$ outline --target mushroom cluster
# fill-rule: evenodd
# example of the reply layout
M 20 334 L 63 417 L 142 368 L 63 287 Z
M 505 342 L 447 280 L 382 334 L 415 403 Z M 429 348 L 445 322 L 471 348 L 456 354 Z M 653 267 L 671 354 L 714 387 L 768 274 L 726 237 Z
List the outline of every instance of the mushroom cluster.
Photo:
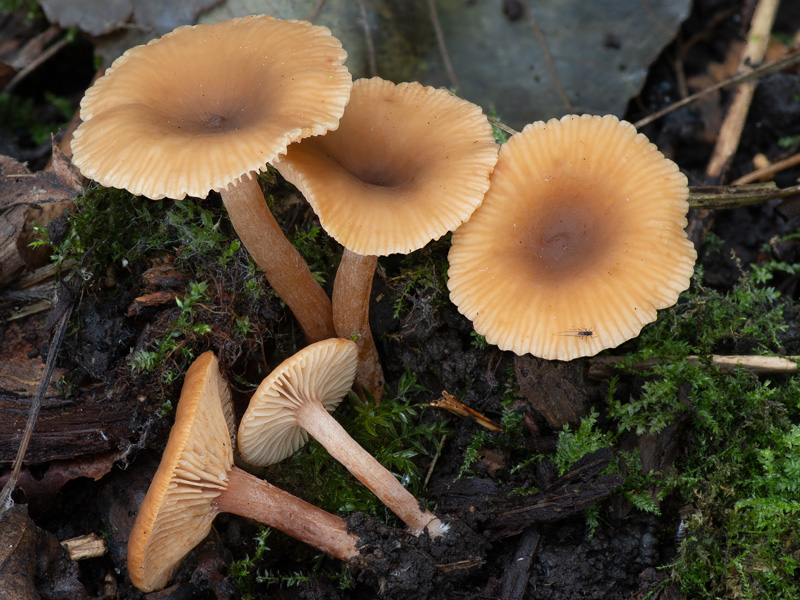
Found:
M 247 473 L 233 465 L 233 444 L 237 442 L 242 459 L 253 465 L 268 465 L 288 457 L 313 436 L 418 535 L 425 530 L 433 540 L 449 528 L 401 485 L 397 478 L 356 443 L 330 414 L 356 382 L 380 400 L 385 382 L 368 321 L 371 285 L 379 256 L 411 252 L 453 230 L 448 284 L 452 301 L 489 342 L 516 353 L 563 360 L 589 355 L 632 338 L 687 288 L 697 254 L 685 234 L 688 188 L 680 170 L 629 124 L 611 116 L 573 115 L 529 125 L 499 150 L 482 109 L 441 89 L 371 78 L 352 82 L 341 44 L 326 28 L 262 15 L 179 29 L 149 44 L 128 50 L 87 92 L 81 104 L 81 123 L 72 142 L 73 160 L 87 178 L 152 198 L 204 197 L 219 191 L 237 234 L 302 327 L 309 345 L 271 371 L 255 392 L 235 436 L 230 394 L 211 351 L 200 356 L 188 370 L 163 460 L 137 516 L 128 552 L 130 580 L 144 592 L 164 587 L 179 560 L 208 533 L 215 515 L 226 511 L 262 521 L 346 562 L 358 553 L 358 539 L 342 520 Z M 330 300 L 270 213 L 256 177 L 270 163 L 303 193 L 325 230 L 345 248 Z
M 292 145 L 273 163 L 280 173 L 301 191 L 320 219 L 321 226 L 345 248 L 333 289 L 333 318 L 337 336 L 356 339 L 360 349 L 357 381 L 379 399 L 383 392 L 383 375 L 369 325 L 369 299 L 378 256 L 415 251 L 465 222 L 483 200 L 498 155 L 490 124 L 479 107 L 448 92 L 414 82 L 397 84 L 375 77 L 354 82 L 350 101 L 337 130 Z

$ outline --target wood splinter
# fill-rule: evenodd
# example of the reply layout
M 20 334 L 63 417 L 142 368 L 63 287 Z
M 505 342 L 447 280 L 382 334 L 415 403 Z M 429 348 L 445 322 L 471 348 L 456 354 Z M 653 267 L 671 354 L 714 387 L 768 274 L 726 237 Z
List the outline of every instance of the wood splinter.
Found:
M 430 407 L 441 408 L 459 416 L 466 417 L 474 417 L 477 423 L 488 430 L 495 432 L 499 432 L 503 429 L 500 425 L 471 408 L 465 405 L 447 391 L 443 391 L 440 399 L 430 403 Z
M 107 551 L 105 539 L 95 533 L 88 534 L 65 540 L 61 542 L 62 547 L 66 550 L 71 561 L 76 561 L 104 556 Z

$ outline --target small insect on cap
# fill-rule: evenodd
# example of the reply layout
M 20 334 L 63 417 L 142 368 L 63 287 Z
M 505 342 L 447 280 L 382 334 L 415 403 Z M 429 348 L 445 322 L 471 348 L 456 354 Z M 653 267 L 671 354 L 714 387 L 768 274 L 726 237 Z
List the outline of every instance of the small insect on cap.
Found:
M 324 229 L 347 249 L 362 255 L 382 255 L 413 252 L 462 224 L 480 204 L 489 185 L 489 178 L 497 159 L 497 148 L 489 122 L 479 107 L 444 90 L 425 87 L 416 82 L 396 84 L 377 78 L 357 80 L 353 85 L 350 101 L 336 131 L 292 145 L 274 165 L 286 179 L 298 187 L 317 214 Z
M 636 336 L 644 325 L 656 319 L 656 310 L 671 306 L 689 285 L 697 252 L 685 234 L 688 190 L 686 177 L 631 125 L 612 116 L 568 115 L 563 118 L 530 124 L 504 144 L 484 202 L 471 219 L 454 233 L 449 257 L 448 286 L 459 311 L 472 320 L 476 331 L 501 349 L 548 359 L 569 360 L 613 347 Z
M 87 92 L 81 103 L 81 123 L 72 141 L 73 161 L 84 175 L 108 187 L 124 188 L 135 194 L 153 198 L 206 197 L 210 190 L 221 190 L 253 171 L 261 171 L 292 142 L 336 128 L 348 99 L 353 79 L 343 63 L 347 56 L 340 43 L 327 28 L 300 21 L 276 19 L 264 14 L 225 21 L 215 24 L 180 27 L 165 36 L 126 51 Z

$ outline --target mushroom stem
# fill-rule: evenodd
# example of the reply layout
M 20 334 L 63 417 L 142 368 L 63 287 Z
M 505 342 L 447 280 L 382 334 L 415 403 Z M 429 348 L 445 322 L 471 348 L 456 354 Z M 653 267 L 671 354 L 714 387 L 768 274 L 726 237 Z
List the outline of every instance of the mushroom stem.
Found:
M 373 278 L 377 264 L 377 256 L 364 256 L 344 248 L 343 255 L 335 279 L 333 293 L 333 322 L 338 336 L 355 341 L 359 348 L 358 363 L 356 374 L 356 382 L 369 391 L 378 401 L 383 396 L 384 386 L 384 376 L 369 323 L 369 304 Z
M 369 453 L 360 446 L 328 412 L 320 402 L 314 400 L 303 403 L 296 413 L 296 422 L 321 444 L 337 460 L 371 491 L 404 522 L 412 528 L 416 536 L 427 528 L 432 540 L 447 531 L 447 526 L 430 511 L 421 509 L 418 500 L 408 491 L 402 485 L 390 471 L 384 467 Z
M 227 474 L 228 486 L 214 501 L 217 509 L 221 512 L 231 513 L 258 521 L 283 532 L 340 560 L 347 561 L 358 553 L 356 545 L 359 540 L 358 536 L 347 532 L 347 525 L 343 519 L 314 506 L 234 466 Z
M 336 336 L 333 325 L 331 303 L 324 291 L 314 278 L 306 262 L 286 237 L 268 207 L 254 172 L 242 177 L 238 185 L 231 184 L 220 193 L 237 234 L 258 266 L 264 270 L 269 284 L 290 309 L 301 326 L 309 343 Z

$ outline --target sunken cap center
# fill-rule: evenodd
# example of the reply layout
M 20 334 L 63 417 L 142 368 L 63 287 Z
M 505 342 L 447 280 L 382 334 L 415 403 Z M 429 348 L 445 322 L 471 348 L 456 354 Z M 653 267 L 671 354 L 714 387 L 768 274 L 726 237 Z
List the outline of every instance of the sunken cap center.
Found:
M 554 197 L 541 202 L 537 210 L 530 213 L 527 227 L 523 227 L 519 243 L 521 252 L 527 257 L 527 261 L 539 281 L 556 281 L 577 277 L 603 267 L 613 252 L 616 226 L 608 204 L 598 192 L 569 191 L 562 197 Z

